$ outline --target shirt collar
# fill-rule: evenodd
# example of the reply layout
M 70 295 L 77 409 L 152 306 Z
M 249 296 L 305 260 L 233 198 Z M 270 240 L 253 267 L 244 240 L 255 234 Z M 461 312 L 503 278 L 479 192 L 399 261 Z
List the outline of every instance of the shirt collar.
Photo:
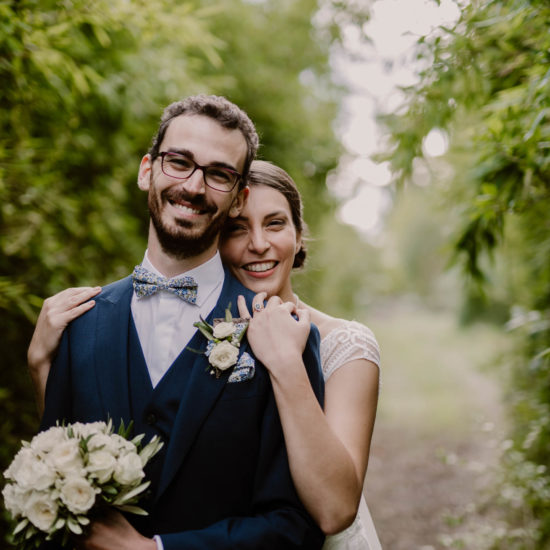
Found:
M 175 277 L 184 276 L 192 276 L 198 284 L 196 306 L 201 306 L 204 302 L 219 286 L 223 284 L 225 274 L 219 251 L 216 251 L 216 254 L 210 259 L 204 263 L 190 270 L 175 276 Z M 164 275 L 154 266 L 149 258 L 146 249 L 142 265 L 143 267 L 160 276 Z

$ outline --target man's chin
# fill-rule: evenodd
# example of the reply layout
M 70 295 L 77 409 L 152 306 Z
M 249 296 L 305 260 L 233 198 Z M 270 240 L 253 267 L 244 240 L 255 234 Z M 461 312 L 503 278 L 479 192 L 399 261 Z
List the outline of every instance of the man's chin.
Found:
M 190 228 L 180 225 L 176 228 L 171 230 L 166 230 L 166 228 L 156 228 L 157 237 L 163 252 L 177 259 L 184 259 L 198 256 L 210 248 L 215 244 L 217 233 L 207 226 L 206 230 L 192 227 Z

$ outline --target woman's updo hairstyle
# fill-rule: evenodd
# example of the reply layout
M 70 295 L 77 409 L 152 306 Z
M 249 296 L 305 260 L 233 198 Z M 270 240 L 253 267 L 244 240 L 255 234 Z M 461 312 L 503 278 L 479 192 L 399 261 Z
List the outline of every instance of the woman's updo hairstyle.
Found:
M 304 239 L 307 233 L 307 226 L 303 218 L 303 207 L 301 197 L 297 187 L 294 181 L 286 171 L 270 162 L 261 160 L 254 160 L 251 165 L 247 178 L 247 184 L 251 187 L 263 185 L 271 188 L 281 193 L 286 199 L 289 205 L 293 223 L 297 232 L 302 237 L 301 246 L 295 256 L 293 264 L 293 268 L 300 268 L 304 266 L 306 255 L 306 248 L 304 243 Z

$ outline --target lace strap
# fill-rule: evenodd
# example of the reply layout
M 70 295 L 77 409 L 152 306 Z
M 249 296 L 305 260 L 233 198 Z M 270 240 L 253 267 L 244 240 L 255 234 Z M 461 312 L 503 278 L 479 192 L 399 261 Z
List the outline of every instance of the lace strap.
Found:
M 358 359 L 365 359 L 370 361 L 380 367 L 380 353 L 378 344 L 372 331 L 364 325 L 355 321 L 345 321 L 339 326 L 331 331 L 322 339 L 320 347 L 321 361 L 324 377 L 326 381 L 332 374 L 332 373 L 345 364 Z

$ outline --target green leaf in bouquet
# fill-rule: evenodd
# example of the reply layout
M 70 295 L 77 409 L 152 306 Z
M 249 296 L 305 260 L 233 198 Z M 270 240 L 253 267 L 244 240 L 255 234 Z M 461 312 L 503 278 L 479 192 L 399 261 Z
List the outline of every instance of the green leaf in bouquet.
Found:
M 154 436 L 148 444 L 139 452 L 139 456 L 141 460 L 143 466 L 145 466 L 151 458 L 157 454 L 160 451 L 164 444 L 158 436 Z
M 82 525 L 86 525 L 90 524 L 90 520 L 88 517 L 80 515 L 82 516 L 76 516 L 77 521 Z
M 230 310 L 231 306 L 231 302 L 230 302 L 227 307 L 225 311 L 225 321 L 228 322 L 232 322 L 233 318 Z
M 80 440 L 79 445 L 81 452 L 85 455 L 89 454 L 88 444 L 90 440 L 93 436 L 93 434 L 90 434 L 90 435 Z
M 130 439 L 130 435 L 132 431 L 134 422 L 133 421 L 133 420 L 130 421 L 127 428 L 125 426 L 124 421 L 122 418 L 120 424 L 118 431 L 118 435 L 119 435 L 125 439 L 129 440 Z
M 146 434 L 142 433 L 134 437 L 131 441 L 131 443 L 132 443 L 137 447 L 140 445 L 145 435 Z
M 53 530 L 59 530 L 65 526 L 66 521 L 64 518 L 60 518 L 55 522 Z
M 116 487 L 112 485 L 105 485 L 101 487 L 102 491 L 102 492 L 107 494 L 116 496 L 119 492 L 119 489 Z
M 70 517 L 68 517 L 67 520 L 67 525 L 71 532 L 77 535 L 81 535 L 83 532 L 82 528 L 77 521 Z
M 210 332 L 199 322 L 197 322 L 192 325 L 196 327 L 197 327 L 202 334 L 210 341 L 214 341 L 214 338 L 211 332 Z
M 138 506 L 132 505 L 124 505 L 119 507 L 118 506 L 119 510 L 129 513 L 132 513 L 138 515 L 148 515 L 148 512 Z
M 150 481 L 146 481 L 133 489 L 127 492 L 121 492 L 113 502 L 113 505 L 118 506 L 126 504 L 138 495 L 142 493 L 150 485 Z
M 13 532 L 13 535 L 17 535 L 20 532 L 29 524 L 29 520 L 25 518 L 26 519 L 24 519 L 18 523 Z

